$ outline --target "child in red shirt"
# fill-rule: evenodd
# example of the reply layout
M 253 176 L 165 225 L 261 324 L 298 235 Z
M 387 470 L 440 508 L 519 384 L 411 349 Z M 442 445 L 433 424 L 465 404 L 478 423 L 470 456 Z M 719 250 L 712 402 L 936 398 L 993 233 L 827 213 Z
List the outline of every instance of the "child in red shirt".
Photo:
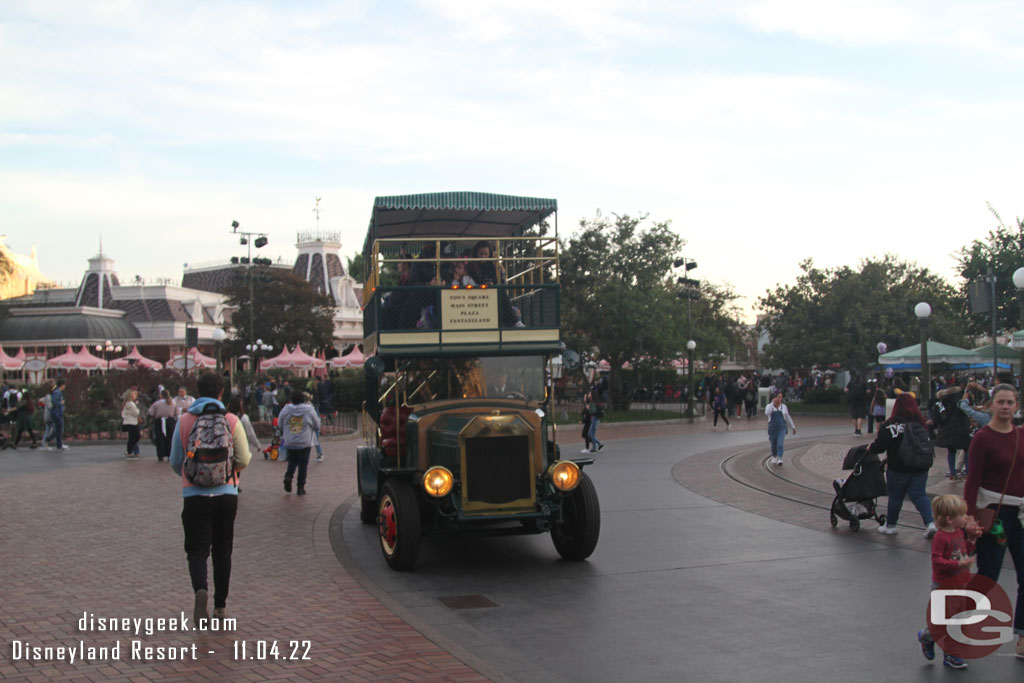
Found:
M 932 540 L 931 558 L 932 570 L 932 589 L 938 588 L 960 574 L 968 572 L 974 561 L 974 540 L 978 537 L 972 534 L 969 538 L 965 531 L 967 516 L 967 502 L 958 495 L 948 494 L 938 496 L 932 500 L 933 513 L 938 530 Z M 927 626 L 918 632 L 918 640 L 925 658 L 931 661 L 935 656 L 935 644 Z M 944 666 L 956 669 L 964 669 L 968 666 L 963 659 L 945 652 L 943 660 Z

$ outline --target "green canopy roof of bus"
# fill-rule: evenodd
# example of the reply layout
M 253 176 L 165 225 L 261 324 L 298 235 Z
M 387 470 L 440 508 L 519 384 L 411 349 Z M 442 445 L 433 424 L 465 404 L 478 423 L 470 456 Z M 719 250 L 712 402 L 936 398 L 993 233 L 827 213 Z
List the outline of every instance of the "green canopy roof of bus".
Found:
M 366 241 L 367 247 L 375 239 L 385 238 L 468 237 L 491 238 L 511 236 L 540 222 L 557 210 L 557 200 L 551 199 L 472 192 L 443 192 L 437 193 L 376 197 Z

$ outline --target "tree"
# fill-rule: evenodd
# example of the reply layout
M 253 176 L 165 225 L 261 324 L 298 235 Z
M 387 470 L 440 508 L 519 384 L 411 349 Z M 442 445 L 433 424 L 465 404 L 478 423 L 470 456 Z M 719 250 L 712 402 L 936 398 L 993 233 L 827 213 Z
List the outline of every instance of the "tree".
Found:
M 778 286 L 774 292 L 770 291 L 757 302 L 763 314 L 758 327 L 770 335 L 765 361 L 767 365 L 784 368 L 800 368 L 838 363 L 848 368 L 860 370 L 877 361 L 877 344 L 884 341 L 891 351 L 920 341 L 919 326 L 913 310 L 918 301 L 931 304 L 930 338 L 954 345 L 965 344 L 964 303 L 952 286 L 926 268 L 887 255 L 881 260 L 863 260 L 857 271 L 848 266 L 831 269 L 819 269 L 810 258 L 799 265 L 802 271 L 794 285 Z
M 637 385 L 647 369 L 660 366 L 684 353 L 687 339 L 687 315 L 685 302 L 676 295 L 674 266 L 684 242 L 664 221 L 641 229 L 645 216 L 614 215 L 614 220 L 599 216 L 581 221 L 582 231 L 561 247 L 562 320 L 564 337 L 569 345 L 610 363 L 609 386 L 612 407 L 626 409 Z M 696 338 L 709 340 L 705 352 L 711 352 L 712 339 L 725 338 L 730 325 L 710 326 L 706 324 L 707 313 L 712 307 L 736 298 L 729 289 L 709 289 L 714 297 L 694 302 L 691 312 Z M 623 386 L 622 365 L 628 361 L 636 370 L 631 386 Z
M 347 265 L 346 272 L 358 282 L 362 283 L 365 279 L 365 267 L 363 254 L 362 250 L 351 257 L 347 257 Z
M 956 257 L 959 269 L 964 280 L 961 289 L 966 302 L 969 283 L 982 281 L 991 265 L 996 277 L 996 303 L 997 315 L 996 324 L 998 329 L 1016 329 L 1020 327 L 1020 310 L 1018 306 L 1016 289 L 1012 282 L 1013 272 L 1024 264 L 1024 222 L 1018 217 L 1013 227 L 1006 227 L 996 212 L 991 210 L 999 221 L 999 226 L 989 232 L 985 240 L 975 240 L 969 245 L 961 248 Z M 970 331 L 975 334 L 992 334 L 992 321 L 989 313 L 969 316 Z
M 308 352 L 331 346 L 333 342 L 333 304 L 331 299 L 318 291 L 306 281 L 290 271 L 278 268 L 255 267 L 250 270 L 235 270 L 235 276 L 226 291 L 228 305 L 237 307 L 232 319 L 236 337 L 227 343 L 230 351 L 237 354 L 245 353 L 244 347 L 252 339 L 261 339 L 278 351 L 286 344 L 293 346 L 298 342 Z M 251 271 L 253 279 L 253 315 L 254 333 L 250 335 L 250 291 L 248 278 Z

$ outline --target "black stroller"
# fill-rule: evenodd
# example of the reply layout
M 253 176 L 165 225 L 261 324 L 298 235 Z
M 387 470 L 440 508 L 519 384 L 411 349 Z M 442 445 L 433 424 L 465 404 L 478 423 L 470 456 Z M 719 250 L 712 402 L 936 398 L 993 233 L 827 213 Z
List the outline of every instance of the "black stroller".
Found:
M 834 480 L 833 484 L 836 494 L 830 509 L 830 522 L 833 527 L 837 526 L 839 518 L 849 521 L 850 529 L 856 532 L 860 527 L 860 519 L 875 519 L 880 526 L 886 524 L 886 516 L 877 514 L 875 498 L 888 494 L 884 474 L 885 464 L 879 460 L 878 454 L 868 453 L 868 445 L 860 445 L 849 450 L 843 462 L 843 470 L 853 470 L 847 478 Z

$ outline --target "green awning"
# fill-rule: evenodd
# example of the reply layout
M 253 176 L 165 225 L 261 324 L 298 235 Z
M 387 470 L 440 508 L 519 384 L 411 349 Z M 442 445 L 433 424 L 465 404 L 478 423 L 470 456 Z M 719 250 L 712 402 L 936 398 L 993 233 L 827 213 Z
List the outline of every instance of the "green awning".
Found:
M 409 238 L 413 240 L 434 237 L 463 238 L 479 238 L 484 239 L 513 236 L 541 222 L 557 210 L 557 200 L 552 199 L 473 192 L 443 192 L 411 195 L 382 196 L 375 199 L 365 246 L 370 246 L 375 239 L 388 238 Z
M 1020 350 L 1008 346 L 999 344 L 996 346 L 998 359 L 1008 359 L 1016 362 L 1020 360 Z M 993 356 L 993 348 L 992 344 L 987 344 L 976 348 L 972 350 L 981 361 L 991 361 Z
M 927 343 L 928 363 L 947 363 L 951 364 L 975 362 L 979 357 L 974 351 L 938 342 L 930 339 Z M 878 356 L 878 362 L 883 365 L 896 365 L 906 363 L 921 363 L 921 345 L 919 343 Z

